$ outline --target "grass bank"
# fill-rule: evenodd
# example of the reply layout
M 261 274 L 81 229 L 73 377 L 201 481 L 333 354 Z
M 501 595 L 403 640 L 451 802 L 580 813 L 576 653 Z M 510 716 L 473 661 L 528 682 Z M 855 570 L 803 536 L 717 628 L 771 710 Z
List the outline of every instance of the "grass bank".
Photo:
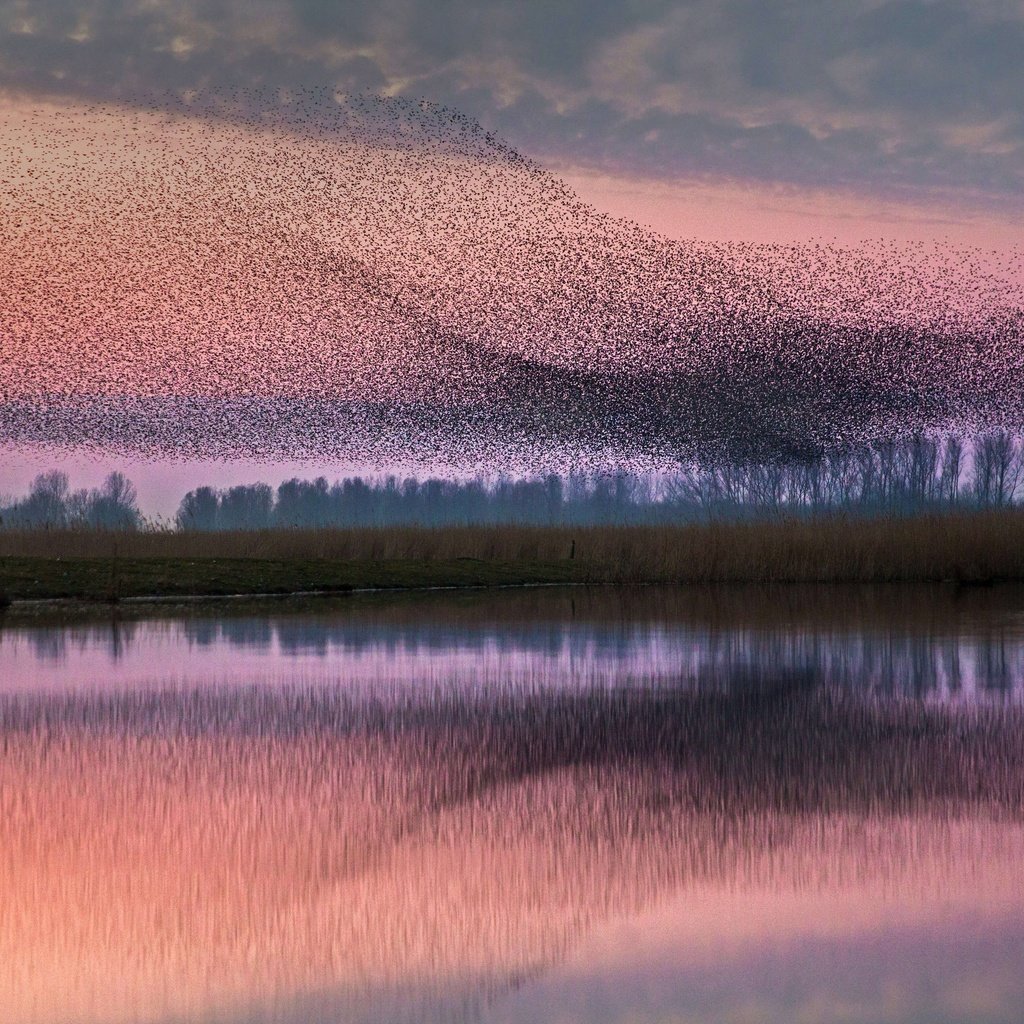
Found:
M 342 593 L 364 589 L 407 589 L 437 587 L 481 587 L 523 584 L 561 584 L 575 582 L 571 571 L 560 565 L 490 562 L 467 559 L 435 561 L 399 560 L 375 561 L 341 561 L 307 558 L 121 557 L 112 558 L 0 557 L 0 591 L 10 600 L 33 599 L 64 599 L 98 601 L 123 600 L 131 598 L 279 594 L 314 592 Z
M 220 533 L 106 533 L 94 531 L 0 532 L 0 592 L 11 599 L 54 598 L 101 600 L 131 597 L 344 591 L 353 589 L 577 583 L 610 584 L 955 582 L 965 584 L 1024 580 L 1024 510 L 1009 510 L 900 519 L 787 521 L 660 527 L 471 527 L 339 530 L 282 530 Z

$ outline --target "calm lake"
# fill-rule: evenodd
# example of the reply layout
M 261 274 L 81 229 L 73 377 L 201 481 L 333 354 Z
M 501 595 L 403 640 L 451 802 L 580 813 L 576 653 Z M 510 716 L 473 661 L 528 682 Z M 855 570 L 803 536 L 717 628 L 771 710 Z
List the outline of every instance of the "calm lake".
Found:
M 229 604 L 62 621 L 56 609 L 0 620 L 0 1019 L 7 1024 L 441 1024 L 721 1024 L 1020 1022 L 1024 999 L 1024 588 L 541 589 L 367 597 L 239 610 Z

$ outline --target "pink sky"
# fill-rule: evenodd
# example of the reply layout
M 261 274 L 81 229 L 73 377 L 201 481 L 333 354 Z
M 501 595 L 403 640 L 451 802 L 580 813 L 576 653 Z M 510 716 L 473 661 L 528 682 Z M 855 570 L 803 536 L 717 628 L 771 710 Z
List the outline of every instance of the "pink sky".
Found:
M 948 194 L 914 200 L 879 197 L 866 192 L 800 188 L 760 182 L 693 180 L 670 181 L 601 173 L 567 166 L 557 171 L 583 199 L 611 215 L 632 219 L 672 238 L 720 242 L 784 244 L 825 240 L 844 247 L 880 239 L 897 244 L 936 243 L 1021 255 L 1024 236 L 1024 206 L 986 202 L 983 198 Z

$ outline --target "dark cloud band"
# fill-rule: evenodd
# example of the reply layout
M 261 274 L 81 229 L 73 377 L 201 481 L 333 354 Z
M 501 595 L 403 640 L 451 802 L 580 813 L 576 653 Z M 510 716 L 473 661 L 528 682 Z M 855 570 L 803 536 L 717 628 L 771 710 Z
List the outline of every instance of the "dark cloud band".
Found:
M 892 191 L 969 190 L 1017 204 L 1024 195 L 1024 9 L 1007 1 L 854 0 L 769 4 L 749 0 L 625 3 L 614 0 L 514 3 L 510 0 L 389 0 L 376 4 L 300 0 L 254 3 L 223 0 L 144 4 L 125 0 L 94 0 L 90 3 L 10 0 L 0 7 L 0 84 L 14 90 L 133 101 L 151 94 L 207 88 L 335 88 L 426 97 L 462 109 L 536 157 L 662 177 L 712 174 L 810 185 Z

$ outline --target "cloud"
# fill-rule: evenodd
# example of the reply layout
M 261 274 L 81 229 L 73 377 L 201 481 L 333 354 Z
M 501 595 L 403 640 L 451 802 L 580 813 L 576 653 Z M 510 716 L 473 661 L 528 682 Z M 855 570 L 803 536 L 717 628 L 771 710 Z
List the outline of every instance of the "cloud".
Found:
M 421 96 L 462 108 L 530 154 L 549 160 L 665 178 L 716 176 L 886 192 L 958 191 L 1017 202 L 1024 198 L 1024 5 L 1017 0 L 709 0 L 559 0 L 381 0 L 373 4 L 322 0 L 8 0 L 0 3 L 0 84 L 12 90 L 125 100 L 168 89 L 323 86 Z

